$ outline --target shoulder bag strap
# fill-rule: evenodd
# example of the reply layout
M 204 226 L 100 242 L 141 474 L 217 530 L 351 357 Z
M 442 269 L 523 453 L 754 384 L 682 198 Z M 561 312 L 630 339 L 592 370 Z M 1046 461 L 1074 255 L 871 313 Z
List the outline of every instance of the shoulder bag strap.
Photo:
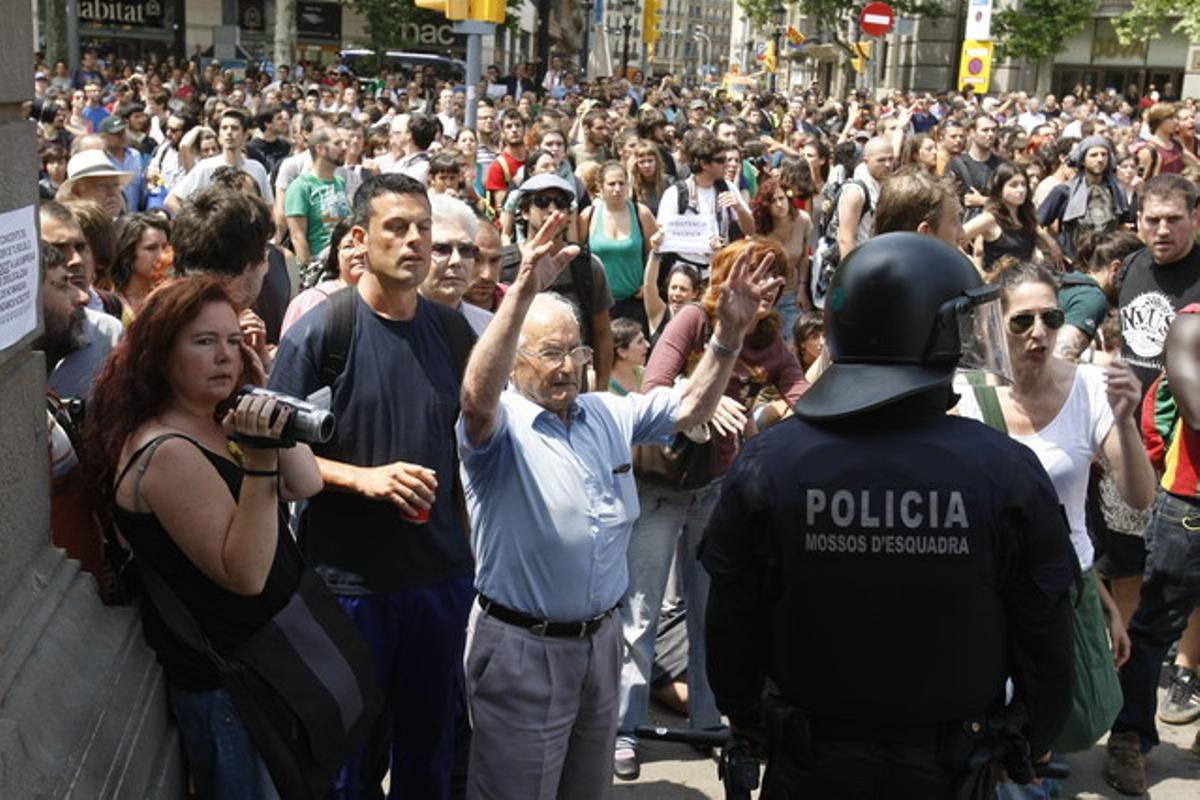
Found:
M 983 422 L 999 432 L 1007 434 L 1007 427 L 996 389 L 992 386 L 986 385 L 983 373 L 973 372 L 967 374 L 975 396 L 976 402 L 980 409 L 983 417 Z

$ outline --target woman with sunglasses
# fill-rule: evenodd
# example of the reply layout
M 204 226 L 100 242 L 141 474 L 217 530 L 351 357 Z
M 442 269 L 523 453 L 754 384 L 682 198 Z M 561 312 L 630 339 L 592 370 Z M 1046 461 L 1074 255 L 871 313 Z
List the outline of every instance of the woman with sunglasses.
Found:
M 1042 266 L 1012 261 L 992 279 L 1002 287 L 1002 307 L 1014 377 L 1011 387 L 970 387 L 960 382 L 957 414 L 984 421 L 1031 448 L 1050 476 L 1067 516 L 1071 537 L 1084 579 L 1075 607 L 1076 680 L 1091 679 L 1093 686 L 1116 683 L 1115 671 L 1129 656 L 1129 640 L 1120 612 L 1093 569 L 1095 551 L 1087 529 L 1085 502 L 1091 464 L 1098 456 L 1106 459 L 1121 496 L 1133 508 L 1147 508 L 1154 499 L 1155 475 L 1143 447 L 1136 416 L 1141 396 L 1140 385 L 1131 368 L 1119 359 L 1105 368 L 1063 360 L 1053 356 L 1055 339 L 1066 318 L 1058 305 L 1056 279 Z M 1105 648 L 1105 614 L 1113 664 L 1079 659 Z M 1067 741 L 1061 736 L 1055 747 L 1070 751 L 1089 748 L 1093 742 Z

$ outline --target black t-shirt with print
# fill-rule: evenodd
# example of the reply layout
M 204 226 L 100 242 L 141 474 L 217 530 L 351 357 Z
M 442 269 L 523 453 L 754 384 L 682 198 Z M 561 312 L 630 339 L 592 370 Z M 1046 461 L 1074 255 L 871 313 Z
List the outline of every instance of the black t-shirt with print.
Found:
M 1150 248 L 1137 251 L 1126 262 L 1119 296 L 1122 336 L 1122 355 L 1133 367 L 1141 383 L 1144 393 L 1163 367 L 1163 356 L 1167 331 L 1177 311 L 1190 303 L 1200 302 L 1200 247 L 1194 246 L 1181 260 L 1167 264 L 1155 264 Z

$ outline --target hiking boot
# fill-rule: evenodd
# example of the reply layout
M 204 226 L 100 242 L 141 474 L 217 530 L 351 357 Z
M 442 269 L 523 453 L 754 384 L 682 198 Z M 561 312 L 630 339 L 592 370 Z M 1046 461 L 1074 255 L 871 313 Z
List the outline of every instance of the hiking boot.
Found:
M 619 779 L 627 781 L 636 780 L 640 774 L 640 765 L 638 760 L 635 746 L 618 742 L 614 757 L 614 774 Z
M 1142 752 L 1139 734 L 1133 731 L 1119 733 L 1110 733 L 1103 772 L 1105 780 L 1122 794 L 1138 796 L 1146 792 L 1145 766 L 1145 758 Z
M 1173 665 L 1171 681 L 1164 698 L 1159 707 L 1158 718 L 1164 723 L 1174 725 L 1185 725 L 1200 717 L 1200 679 L 1195 672 L 1183 666 Z

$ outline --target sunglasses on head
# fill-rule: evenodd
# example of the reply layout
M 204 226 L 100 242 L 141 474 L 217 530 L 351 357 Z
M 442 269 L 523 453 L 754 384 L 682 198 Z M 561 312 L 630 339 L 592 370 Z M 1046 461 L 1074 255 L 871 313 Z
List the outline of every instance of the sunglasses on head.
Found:
M 1014 315 L 1008 319 L 1008 330 L 1015 335 L 1022 335 L 1032 329 L 1036 318 L 1040 316 L 1043 324 L 1050 330 L 1058 330 L 1065 322 L 1065 313 L 1059 309 L 1051 309 L 1039 312 L 1025 312 Z
M 530 198 L 530 202 L 539 209 L 547 209 L 552 205 L 561 210 L 568 210 L 570 207 L 570 200 L 563 195 L 555 193 L 556 194 L 535 194 Z

